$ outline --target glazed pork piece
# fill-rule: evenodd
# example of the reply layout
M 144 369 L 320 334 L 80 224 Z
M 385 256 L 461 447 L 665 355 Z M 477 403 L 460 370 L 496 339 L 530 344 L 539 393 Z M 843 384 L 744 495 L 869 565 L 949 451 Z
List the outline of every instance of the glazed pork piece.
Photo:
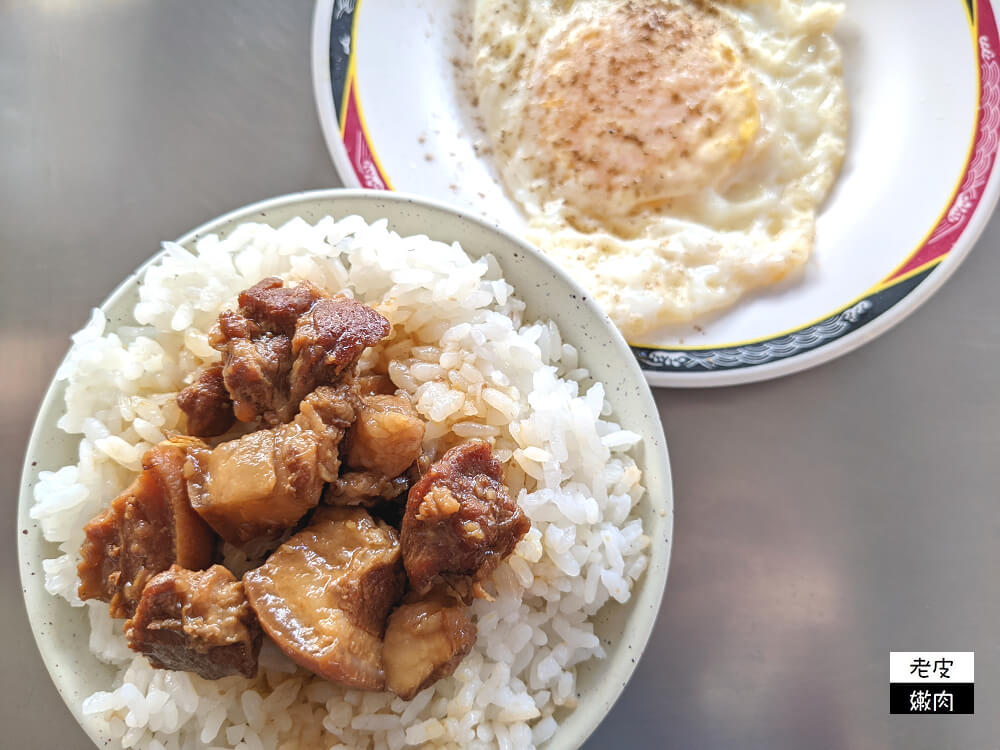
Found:
M 202 371 L 197 381 L 181 390 L 177 398 L 177 404 L 187 417 L 187 434 L 200 437 L 209 437 L 221 435 L 231 428 L 235 420 L 233 403 L 225 386 L 223 376 L 223 368 L 220 363 L 209 367 Z
M 426 425 L 414 408 L 406 392 L 398 395 L 364 395 L 359 397 L 359 406 L 356 421 L 348 433 L 346 464 L 354 469 L 365 470 L 391 478 L 402 474 L 420 455 Z
M 349 471 L 342 474 L 328 485 L 323 497 L 323 502 L 328 505 L 353 506 L 370 507 L 386 500 L 392 500 L 404 494 L 410 488 L 410 481 L 407 474 L 392 478 L 372 472 L 357 472 Z
M 318 388 L 302 401 L 300 411 L 292 422 L 269 429 L 258 430 L 210 449 L 202 443 L 194 443 L 189 447 L 186 474 L 192 507 L 223 539 L 237 546 L 276 540 L 318 504 L 325 483 L 337 479 L 340 467 L 339 444 L 355 415 L 352 396 L 347 385 L 335 387 L 325 386 Z
M 358 375 L 354 378 L 353 385 L 355 391 L 359 396 L 376 395 L 391 395 L 395 394 L 397 389 L 388 376 L 383 374 L 369 373 Z
M 130 648 L 145 655 L 153 667 L 194 672 L 206 679 L 216 679 L 235 674 L 253 678 L 257 671 L 257 660 L 262 641 L 262 632 L 255 613 L 248 604 L 242 584 L 224 567 L 217 565 L 203 571 L 190 571 L 176 565 L 150 579 L 143 591 L 135 616 L 126 622 L 125 633 Z
M 209 343 L 223 355 L 223 376 L 225 385 L 233 400 L 235 416 L 241 421 L 250 422 L 260 417 L 267 424 L 276 424 L 287 420 L 294 412 L 297 405 L 291 405 L 288 398 L 288 380 L 293 360 L 291 341 L 298 318 L 320 299 L 327 297 L 325 292 L 306 282 L 287 288 L 280 279 L 268 277 L 239 294 L 237 311 L 227 310 L 220 314 L 218 324 L 210 333 Z
M 387 688 L 405 700 L 411 700 L 418 693 L 438 680 L 450 676 L 475 644 L 477 632 L 464 604 L 439 586 L 419 600 L 409 595 L 406 601 L 393 611 L 388 620 L 384 641 L 383 658 Z
M 355 508 L 320 508 L 309 526 L 282 544 L 262 566 L 244 574 L 246 594 L 265 631 L 288 656 L 302 666 L 327 679 L 354 689 L 383 690 L 385 677 L 382 661 L 382 639 L 388 612 L 403 594 L 405 583 L 397 532 L 385 523 L 373 519 L 366 511 Z
M 335 384 L 367 347 L 376 343 L 389 333 L 390 327 L 387 321 L 372 309 L 348 297 L 331 297 L 307 281 L 286 288 L 279 278 L 269 277 L 238 295 L 239 310 L 223 312 L 210 335 L 210 344 L 223 354 L 223 377 L 226 388 L 233 400 L 236 419 L 249 423 L 259 418 L 268 426 L 287 422 L 297 411 L 300 401 L 318 386 Z
M 152 448 L 143 456 L 143 469 L 132 485 L 112 502 L 108 509 L 87 524 L 78 572 L 80 578 L 79 595 L 81 599 L 96 599 L 110 603 L 111 616 L 121 618 L 130 617 L 134 614 L 143 590 L 149 579 L 176 563 L 185 568 L 200 569 L 212 564 L 216 540 L 210 528 L 190 506 L 184 477 L 185 451 L 181 447 L 165 444 Z
M 503 482 L 502 468 L 487 442 L 474 440 L 455 447 L 445 453 L 410 490 L 401 529 L 401 540 L 404 563 L 411 586 L 420 594 L 429 591 L 438 575 L 451 582 L 464 578 L 475 583 L 488 576 L 503 559 L 507 557 L 530 528 L 530 522 L 520 509 Z
M 320 385 L 338 382 L 342 374 L 352 367 L 366 348 L 379 342 L 389 334 L 391 328 L 387 320 L 369 307 L 349 297 L 340 296 L 318 301 L 297 323 L 292 343 L 294 360 L 290 377 L 290 396 L 293 403 Z
M 408 471 L 420 457 L 425 425 L 413 407 L 408 394 L 401 393 L 397 395 L 379 394 L 360 394 L 356 400 L 357 418 L 345 437 L 344 462 L 349 469 L 329 485 L 324 496 L 325 504 L 370 507 L 382 501 L 398 498 L 408 490 L 414 477 Z M 352 390 L 358 394 L 359 378 L 353 382 Z

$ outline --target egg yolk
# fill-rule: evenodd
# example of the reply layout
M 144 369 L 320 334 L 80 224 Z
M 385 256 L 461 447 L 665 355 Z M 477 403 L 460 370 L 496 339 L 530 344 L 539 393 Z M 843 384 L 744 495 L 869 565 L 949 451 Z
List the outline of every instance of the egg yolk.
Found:
M 547 200 L 562 199 L 565 209 L 596 220 L 626 216 L 641 208 L 691 194 L 724 181 L 744 153 L 759 128 L 760 117 L 755 96 L 740 55 L 704 4 L 632 2 L 621 5 L 613 15 L 576 19 L 544 39 L 530 74 L 531 93 L 522 134 Z

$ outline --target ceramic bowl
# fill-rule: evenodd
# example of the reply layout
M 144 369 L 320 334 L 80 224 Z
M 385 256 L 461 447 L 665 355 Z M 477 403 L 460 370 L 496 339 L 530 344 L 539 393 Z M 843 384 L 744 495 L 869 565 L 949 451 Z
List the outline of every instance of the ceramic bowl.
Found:
M 649 565 L 625 606 L 611 602 L 595 617 L 595 630 L 607 652 L 607 658 L 583 663 L 578 669 L 578 707 L 563 717 L 558 732 L 547 744 L 553 750 L 578 749 L 610 710 L 629 679 L 652 631 L 666 583 L 672 537 L 673 507 L 669 460 L 663 431 L 652 395 L 626 342 L 603 313 L 565 273 L 538 252 L 502 229 L 445 205 L 401 194 L 358 190 L 328 190 L 287 195 L 240 208 L 211 221 L 177 240 L 190 249 L 205 234 L 225 235 L 242 222 L 261 221 L 277 226 L 298 215 L 312 223 L 329 214 L 337 218 L 357 213 L 369 222 L 384 217 L 400 235 L 425 234 L 436 240 L 457 241 L 473 256 L 492 253 L 526 305 L 526 320 L 538 317 L 555 319 L 565 339 L 579 349 L 581 364 L 603 383 L 619 423 L 644 437 L 635 452 L 648 491 L 640 505 L 645 530 L 652 540 Z M 115 747 L 80 711 L 85 696 L 110 686 L 113 669 L 97 660 L 88 649 L 89 624 L 84 610 L 46 593 L 41 561 L 57 555 L 55 546 L 45 541 L 29 513 L 38 473 L 75 462 L 78 439 L 57 430 L 57 420 L 63 412 L 64 385 L 53 381 L 45 395 L 28 446 L 19 497 L 18 546 L 25 603 L 40 653 L 62 698 L 88 735 L 102 748 Z M 143 266 L 118 286 L 101 306 L 111 326 L 130 319 Z M 156 263 L 159 253 L 144 265 Z

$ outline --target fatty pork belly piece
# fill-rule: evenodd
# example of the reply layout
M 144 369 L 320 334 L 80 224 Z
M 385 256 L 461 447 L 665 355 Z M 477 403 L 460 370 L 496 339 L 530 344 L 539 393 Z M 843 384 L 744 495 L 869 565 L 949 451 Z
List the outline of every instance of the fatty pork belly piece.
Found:
M 130 648 L 145 655 L 154 667 L 196 673 L 207 680 L 238 674 L 253 678 L 257 672 L 258 657 L 263 635 L 255 613 L 247 601 L 242 584 L 224 567 L 217 565 L 203 571 L 190 571 L 175 565 L 150 579 L 143 591 L 135 616 L 126 622 L 125 633 Z
M 412 469 L 420 455 L 425 426 L 407 395 L 367 394 L 358 396 L 356 403 L 357 418 L 345 437 L 343 456 L 348 470 L 328 486 L 324 498 L 325 504 L 372 507 L 383 501 L 397 499 L 408 490 L 414 478 Z M 357 393 L 359 379 L 355 379 L 352 389 Z
M 502 469 L 487 442 L 475 440 L 457 446 L 446 452 L 410 490 L 401 529 L 401 541 L 404 563 L 411 586 L 419 593 L 428 592 L 439 575 L 452 584 L 463 577 L 475 584 L 488 576 L 503 559 L 507 557 L 530 528 L 530 523 L 504 485 Z
M 220 435 L 228 431 L 235 421 L 232 401 L 224 383 L 222 364 L 215 364 L 202 371 L 197 381 L 181 390 L 177 397 L 177 404 L 187 417 L 187 434 L 200 437 L 210 437 Z
M 360 396 L 377 395 L 392 395 L 396 393 L 396 387 L 387 375 L 374 373 L 358 374 L 354 379 L 353 384 L 354 391 Z
M 86 538 L 81 548 L 79 597 L 83 600 L 94 599 L 109 602 L 112 617 L 127 618 L 134 614 L 143 590 L 149 579 L 176 563 L 191 570 L 210 566 L 214 555 L 216 540 L 212 531 L 190 505 L 184 477 L 185 450 L 178 446 L 163 444 L 150 449 L 143 457 L 143 469 L 131 486 L 115 499 L 107 509 L 84 527 Z
M 265 424 L 272 425 L 288 421 L 297 409 L 298 403 L 292 403 L 288 397 L 289 379 L 293 364 L 292 339 L 298 318 L 327 294 L 307 281 L 287 288 L 279 278 L 268 277 L 239 294 L 237 310 L 227 310 L 220 314 L 218 323 L 210 333 L 209 344 L 223 354 L 223 377 L 226 388 L 233 399 L 236 419 L 250 423 L 260 417 Z
M 384 640 L 383 657 L 387 688 L 405 700 L 411 700 L 418 693 L 439 680 L 451 675 L 476 642 L 477 630 L 469 615 L 465 605 L 442 587 L 437 587 L 422 598 L 408 596 L 406 601 L 393 611 L 389 617 Z
M 348 297 L 331 297 L 307 281 L 286 288 L 280 279 L 269 277 L 238 295 L 239 310 L 222 312 L 210 336 L 210 344 L 223 354 L 223 376 L 225 385 L 233 400 L 235 415 L 240 421 L 250 422 L 260 418 L 266 426 L 287 422 L 295 414 L 302 399 L 318 386 L 337 384 L 342 373 L 352 367 L 364 349 L 385 337 L 390 329 L 388 321 L 370 308 Z
M 327 679 L 354 689 L 383 690 L 385 677 L 382 661 L 382 639 L 388 612 L 403 594 L 405 583 L 397 531 L 358 508 L 320 508 L 308 527 L 282 544 L 261 567 L 245 573 L 244 584 L 249 601 L 259 617 L 263 629 L 288 656 L 302 666 Z
M 253 541 L 266 542 L 276 540 L 319 503 L 324 483 L 337 479 L 340 467 L 339 444 L 354 417 L 353 398 L 347 386 L 319 387 L 302 402 L 299 413 L 291 423 L 254 432 L 210 449 L 202 443 L 188 449 L 187 477 L 192 507 L 226 541 L 241 547 Z
M 360 395 L 356 421 L 349 431 L 346 443 L 348 447 L 345 463 L 353 469 L 369 471 L 390 478 L 400 475 L 419 458 L 426 425 L 416 411 L 408 395 L 402 392 L 398 395 Z

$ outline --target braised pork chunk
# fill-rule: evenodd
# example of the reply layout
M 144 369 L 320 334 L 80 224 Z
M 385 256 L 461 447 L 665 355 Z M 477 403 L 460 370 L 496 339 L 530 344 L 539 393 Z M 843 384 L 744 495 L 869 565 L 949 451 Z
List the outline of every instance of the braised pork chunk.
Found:
M 410 597 L 392 612 L 388 620 L 384 641 L 383 658 L 387 688 L 405 700 L 410 700 L 419 692 L 440 679 L 451 675 L 476 642 L 477 626 L 471 621 L 465 604 L 439 586 L 422 598 Z
M 235 416 L 241 421 L 252 422 L 258 418 L 270 425 L 288 421 L 297 409 L 297 404 L 289 401 L 288 382 L 293 362 L 292 339 L 298 318 L 326 294 L 307 282 L 291 287 L 285 287 L 280 279 L 271 277 L 263 280 L 240 294 L 238 298 L 239 309 L 224 311 L 210 334 L 210 344 L 222 353 L 224 383 L 233 400 Z
M 353 385 L 355 392 L 361 396 L 372 395 L 393 395 L 397 390 L 395 386 L 387 375 L 371 373 L 367 373 L 359 375 L 354 378 Z
M 325 483 L 337 479 L 340 467 L 339 444 L 354 417 L 353 399 L 347 386 L 318 388 L 306 398 L 293 422 L 254 432 L 211 449 L 204 445 L 190 448 L 187 475 L 192 506 L 223 539 L 239 547 L 253 541 L 276 540 L 318 504 Z
M 410 490 L 401 529 L 403 559 L 411 586 L 419 593 L 428 592 L 438 575 L 453 580 L 457 577 L 468 577 L 473 583 L 487 577 L 502 560 L 512 552 L 517 543 L 530 528 L 530 523 L 504 485 L 502 469 L 487 442 L 475 440 L 460 445 L 446 452 Z
M 232 401 L 224 384 L 222 364 L 217 364 L 209 367 L 202 371 L 197 381 L 181 390 L 177 398 L 177 404 L 187 417 L 187 434 L 199 437 L 210 437 L 220 435 L 228 431 L 235 421 Z
M 247 595 L 265 631 L 287 655 L 302 666 L 326 678 L 352 688 L 378 691 L 384 687 L 385 676 L 382 664 L 382 638 L 388 612 L 403 593 L 405 582 L 397 532 L 359 508 L 320 508 L 309 526 L 281 545 L 262 566 L 243 576 Z
M 290 399 L 294 403 L 318 386 L 338 382 L 342 374 L 352 367 L 365 349 L 377 343 L 389 334 L 390 326 L 387 320 L 369 307 L 349 297 L 339 296 L 318 301 L 311 309 L 298 320 L 292 342 L 294 361 L 290 376 Z
M 190 571 L 175 565 L 150 579 L 143 591 L 135 616 L 126 622 L 125 632 L 130 648 L 144 654 L 154 667 L 195 672 L 207 680 L 236 674 L 252 677 L 257 673 L 257 659 L 262 641 L 262 632 L 254 612 L 247 602 L 242 585 L 227 569 L 217 565 L 203 571 Z
M 361 395 L 356 421 L 349 431 L 347 440 L 348 448 L 346 459 L 347 465 L 354 469 L 371 471 L 389 477 L 395 477 L 403 473 L 420 455 L 425 426 L 423 421 L 414 408 L 408 395 L 404 393 L 398 395 Z
M 285 287 L 283 281 L 275 277 L 268 277 L 241 293 L 238 298 L 239 310 L 247 318 L 264 330 L 288 336 L 292 335 L 300 317 L 318 301 L 329 297 L 327 293 L 307 281 L 301 282 L 293 286 Z
M 370 507 L 383 501 L 398 498 L 410 488 L 410 482 L 407 475 L 390 478 L 374 472 L 351 472 L 344 473 L 328 485 L 323 497 L 324 503 L 328 505 L 357 506 Z
M 154 447 L 143 456 L 143 469 L 132 485 L 112 502 L 109 508 L 85 526 L 86 539 L 81 548 L 82 560 L 77 569 L 80 579 L 79 595 L 81 599 L 96 599 L 110 603 L 111 616 L 123 618 L 133 616 L 144 587 L 150 578 L 176 563 L 188 569 L 204 568 L 211 564 L 215 549 L 215 535 L 190 505 L 184 477 L 185 452 L 183 448 L 167 444 Z
M 298 409 L 300 401 L 318 386 L 336 384 L 343 373 L 351 367 L 366 347 L 376 343 L 389 333 L 389 324 L 381 315 L 355 300 L 345 297 L 330 298 L 326 293 L 306 281 L 287 288 L 280 279 L 268 277 L 239 295 L 239 310 L 223 312 L 210 336 L 210 344 L 223 354 L 223 377 L 226 388 L 233 399 L 235 416 L 241 421 L 251 422 L 259 418 L 268 426 L 289 421 Z

